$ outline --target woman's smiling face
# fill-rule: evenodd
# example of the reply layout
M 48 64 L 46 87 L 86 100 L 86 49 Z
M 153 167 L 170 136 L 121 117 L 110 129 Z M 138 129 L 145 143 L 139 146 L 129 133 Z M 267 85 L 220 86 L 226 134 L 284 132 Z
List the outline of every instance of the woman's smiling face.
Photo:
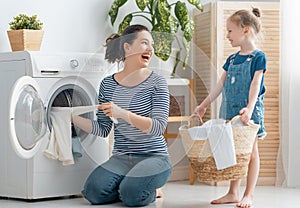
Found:
M 147 31 L 141 31 L 136 34 L 136 39 L 131 43 L 133 44 L 125 43 L 124 45 L 126 60 L 127 61 L 132 61 L 137 62 L 138 65 L 142 68 L 147 67 L 150 61 L 153 54 L 153 46 L 154 42 L 152 37 L 150 33 Z

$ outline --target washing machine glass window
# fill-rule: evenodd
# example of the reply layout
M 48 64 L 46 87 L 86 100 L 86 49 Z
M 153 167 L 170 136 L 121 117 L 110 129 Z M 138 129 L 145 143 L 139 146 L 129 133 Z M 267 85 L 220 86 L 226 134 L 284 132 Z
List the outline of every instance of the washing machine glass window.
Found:
M 29 85 L 22 87 L 19 98 L 16 104 L 15 113 L 15 118 L 14 120 L 15 124 L 15 128 L 16 134 L 20 144 L 24 149 L 28 150 L 32 148 L 36 145 L 37 141 L 42 138 L 46 131 L 45 124 L 44 106 L 39 96 L 33 87 Z
M 51 111 L 51 107 L 71 107 L 82 106 L 95 105 L 96 101 L 90 99 L 86 91 L 79 86 L 74 84 L 68 84 L 63 86 L 62 86 L 55 91 L 51 97 L 48 104 L 47 113 L 47 117 L 48 125 L 50 132 L 52 126 L 50 116 Z M 87 133 L 72 125 L 72 137 L 78 136 L 82 139 L 81 140 L 85 139 L 88 135 Z M 93 111 L 88 113 L 82 114 L 81 116 L 86 118 L 93 119 L 94 115 Z
M 31 158 L 37 153 L 39 149 L 44 136 L 46 133 L 46 129 L 45 108 L 43 104 L 43 101 L 40 96 L 41 92 L 38 84 L 32 77 L 26 76 L 22 76 L 15 82 L 10 92 L 9 109 L 9 138 L 11 145 L 15 152 L 20 158 L 27 159 Z

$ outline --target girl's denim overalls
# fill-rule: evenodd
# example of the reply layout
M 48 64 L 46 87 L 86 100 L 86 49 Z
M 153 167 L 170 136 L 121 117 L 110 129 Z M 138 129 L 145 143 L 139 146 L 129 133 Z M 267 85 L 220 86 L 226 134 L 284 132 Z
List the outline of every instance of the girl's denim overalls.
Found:
M 234 116 L 239 115 L 239 111 L 243 108 L 247 106 L 251 82 L 252 81 L 250 72 L 251 70 L 251 65 L 252 59 L 256 54 L 259 51 L 255 49 L 243 63 L 239 64 L 233 64 L 234 60 L 238 53 L 234 54 L 231 59 L 222 93 L 222 101 L 220 109 L 220 117 L 227 120 L 231 120 Z M 251 119 L 255 123 L 260 124 L 260 128 L 257 135 L 259 139 L 263 139 L 267 134 L 264 127 L 264 107 L 263 102 L 264 98 L 264 94 L 259 96 L 255 105 Z

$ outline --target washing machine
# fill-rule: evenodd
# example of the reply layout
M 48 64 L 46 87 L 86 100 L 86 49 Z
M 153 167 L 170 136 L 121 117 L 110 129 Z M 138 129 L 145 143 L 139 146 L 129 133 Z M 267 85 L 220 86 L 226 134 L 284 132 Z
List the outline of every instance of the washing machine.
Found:
M 97 104 L 97 93 L 100 81 L 112 72 L 104 59 L 104 55 L 100 53 L 65 53 L 49 54 L 38 52 L 21 51 L 15 52 L 0 53 L 0 86 L 1 92 L 0 107 L 0 197 L 18 198 L 29 200 L 53 197 L 79 195 L 86 179 L 93 169 L 109 158 L 109 143 L 107 138 L 102 138 L 88 134 L 73 126 L 72 127 L 72 135 L 80 138 L 82 153 L 81 157 L 74 157 L 75 163 L 64 167 L 60 161 L 47 158 L 43 153 L 49 143 L 51 127 L 50 114 L 52 107 L 69 107 L 93 105 Z M 91 112 L 81 115 L 94 120 L 97 112 Z

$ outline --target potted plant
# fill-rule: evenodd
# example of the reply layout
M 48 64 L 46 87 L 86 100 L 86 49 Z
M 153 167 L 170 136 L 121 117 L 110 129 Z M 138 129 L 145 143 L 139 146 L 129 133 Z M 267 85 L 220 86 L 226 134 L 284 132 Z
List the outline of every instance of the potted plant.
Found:
M 172 50 L 173 41 L 176 40 L 178 45 L 176 46 L 181 49 L 176 51 L 176 67 L 179 59 L 181 57 L 180 53 L 183 48 L 185 49 L 185 56 L 183 60 L 183 68 L 184 70 L 187 64 L 191 41 L 193 36 L 194 30 L 194 21 L 189 13 L 185 2 L 181 1 L 177 1 L 173 3 L 169 4 L 167 0 L 135 0 L 137 6 L 139 10 L 137 11 L 130 11 L 124 18 L 118 27 L 118 33 L 122 33 L 122 32 L 131 22 L 135 17 L 141 17 L 145 19 L 150 23 L 152 27 L 151 29 L 154 40 L 154 51 L 157 57 L 165 61 L 170 57 Z M 129 0 L 114 0 L 110 8 L 109 13 L 111 24 L 114 25 L 117 18 L 119 9 Z M 190 4 L 194 6 L 201 11 L 204 10 L 199 0 L 187 0 Z M 183 36 L 181 42 L 176 35 L 178 31 L 180 25 Z M 174 72 L 176 68 L 172 69 Z M 180 46 L 183 44 L 183 47 Z
M 37 19 L 37 15 L 34 15 L 30 17 L 25 14 L 19 14 L 13 18 L 13 21 L 9 23 L 10 27 L 10 31 L 7 31 L 12 51 L 34 50 L 36 51 L 40 50 L 40 47 L 44 32 L 42 29 L 43 25 L 44 24 Z

